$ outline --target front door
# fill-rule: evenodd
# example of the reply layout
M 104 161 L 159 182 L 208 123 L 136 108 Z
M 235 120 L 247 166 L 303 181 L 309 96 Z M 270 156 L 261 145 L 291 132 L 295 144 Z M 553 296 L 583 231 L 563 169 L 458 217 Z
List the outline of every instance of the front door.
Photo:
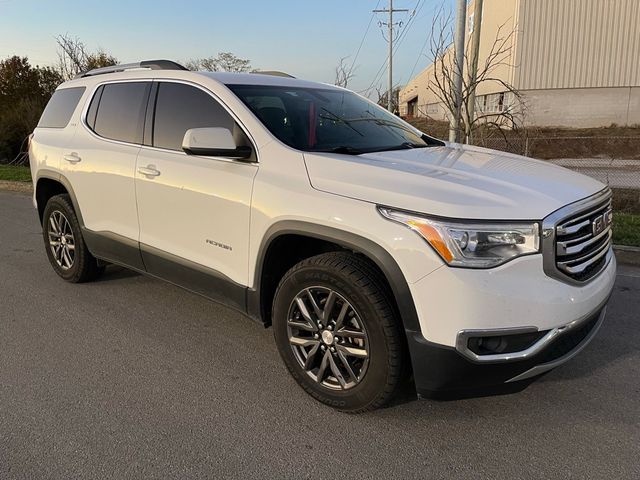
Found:
M 140 229 L 140 245 L 146 269 L 151 273 L 215 299 L 220 298 L 244 308 L 244 288 L 248 282 L 248 257 L 250 206 L 253 182 L 258 167 L 256 161 L 238 161 L 226 158 L 188 155 L 181 148 L 184 135 L 188 129 L 202 127 L 224 127 L 233 131 L 237 144 L 250 143 L 233 118 L 209 92 L 189 84 L 165 81 L 158 83 L 152 94 L 156 94 L 155 111 L 146 118 L 154 117 L 152 132 L 138 155 L 136 173 L 136 191 Z

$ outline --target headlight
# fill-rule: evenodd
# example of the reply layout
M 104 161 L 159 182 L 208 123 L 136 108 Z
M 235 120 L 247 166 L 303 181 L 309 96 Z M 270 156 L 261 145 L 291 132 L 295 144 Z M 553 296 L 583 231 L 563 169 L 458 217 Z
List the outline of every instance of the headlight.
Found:
M 379 207 L 379 212 L 385 217 L 393 221 L 406 225 L 420 235 L 442 258 L 446 263 L 452 266 L 475 268 L 489 268 L 497 266 L 517 257 L 539 252 L 539 223 L 490 223 L 471 221 L 459 221 L 437 220 L 412 214 Z

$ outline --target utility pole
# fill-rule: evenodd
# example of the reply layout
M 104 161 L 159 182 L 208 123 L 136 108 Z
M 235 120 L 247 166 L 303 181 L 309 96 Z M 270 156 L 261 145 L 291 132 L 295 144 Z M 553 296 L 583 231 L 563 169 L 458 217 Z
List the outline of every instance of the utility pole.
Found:
M 389 9 L 381 9 L 373 10 L 373 12 L 380 13 L 389 13 L 389 19 L 388 23 L 382 23 L 382 25 L 388 25 L 388 40 L 389 44 L 388 59 L 388 110 L 393 113 L 393 26 L 394 28 L 393 15 L 394 12 L 408 12 L 408 9 L 393 9 L 393 0 L 389 0 Z
M 457 142 L 459 139 L 459 132 L 461 111 L 462 95 L 462 79 L 464 59 L 466 14 L 467 0 L 457 0 L 457 18 L 454 45 L 455 53 L 454 77 L 453 86 L 454 90 L 453 95 L 455 103 L 453 117 L 450 122 L 449 142 Z
M 475 0 L 474 9 L 473 22 L 472 53 L 470 65 L 469 84 L 471 88 L 467 104 L 468 117 L 470 122 L 473 122 L 475 111 L 476 91 L 475 84 L 477 77 L 477 72 L 480 40 L 483 5 L 483 0 Z M 472 143 L 470 124 L 467 128 L 466 143 Z

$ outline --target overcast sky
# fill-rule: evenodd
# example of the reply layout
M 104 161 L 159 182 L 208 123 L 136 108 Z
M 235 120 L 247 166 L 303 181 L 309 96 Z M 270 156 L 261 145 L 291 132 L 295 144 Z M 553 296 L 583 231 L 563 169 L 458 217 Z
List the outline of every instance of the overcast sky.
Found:
M 230 51 L 240 57 L 250 59 L 254 68 L 283 70 L 297 77 L 333 83 L 335 66 L 340 57 L 350 56 L 348 63 L 352 62 L 371 19 L 370 27 L 356 61 L 356 75 L 349 87 L 355 90 L 367 89 L 377 76 L 379 84 L 386 84 L 386 74 L 381 68 L 387 54 L 386 27 L 379 27 L 378 22 L 387 20 L 387 15 L 370 13 L 375 7 L 386 8 L 389 0 L 243 0 L 227 1 L 217 0 L 179 1 L 157 0 L 152 1 L 118 0 L 0 0 L 0 59 L 12 55 L 28 56 L 32 63 L 42 65 L 53 64 L 56 60 L 55 35 L 66 34 L 80 38 L 90 49 L 103 48 L 123 62 L 162 58 L 180 61 L 199 57 L 214 56 L 221 51 Z M 428 64 L 428 57 L 419 55 L 428 34 L 433 16 L 439 7 L 451 8 L 454 0 L 395 0 L 393 8 L 406 8 L 417 11 L 413 18 L 407 13 L 397 13 L 394 20 L 403 21 L 400 33 L 408 23 L 394 61 L 394 83 L 406 83 L 412 70 L 417 73 Z

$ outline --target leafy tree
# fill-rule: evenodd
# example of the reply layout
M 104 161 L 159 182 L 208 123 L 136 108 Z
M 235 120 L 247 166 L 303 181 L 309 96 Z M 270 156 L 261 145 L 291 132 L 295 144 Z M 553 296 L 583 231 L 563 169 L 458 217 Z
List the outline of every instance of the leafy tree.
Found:
M 221 52 L 215 57 L 211 57 L 187 61 L 185 66 L 190 70 L 202 70 L 216 72 L 220 71 L 229 72 L 247 72 L 251 71 L 251 64 L 250 60 L 238 58 L 232 52 Z
M 55 70 L 49 67 L 31 66 L 26 57 L 12 56 L 0 62 L 0 159 L 13 159 L 19 152 L 22 144 L 27 135 L 33 131 L 48 100 L 55 89 L 62 81 L 60 74 Z

